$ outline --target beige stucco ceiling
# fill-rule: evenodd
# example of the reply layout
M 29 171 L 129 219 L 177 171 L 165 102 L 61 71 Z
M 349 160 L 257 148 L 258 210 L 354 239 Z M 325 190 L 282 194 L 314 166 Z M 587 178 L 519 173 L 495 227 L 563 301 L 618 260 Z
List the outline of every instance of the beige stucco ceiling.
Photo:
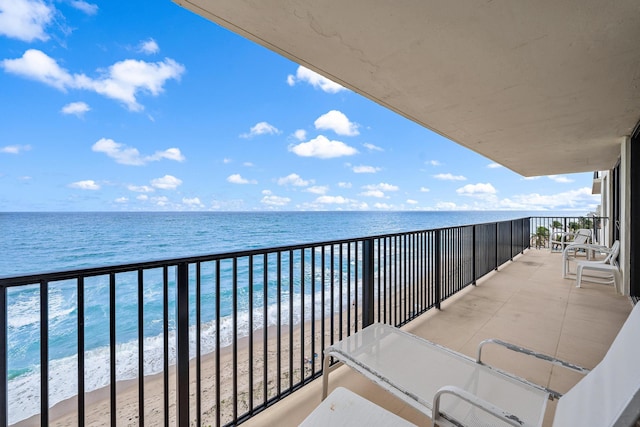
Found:
M 620 143 L 631 131 L 640 118 L 640 0 L 490 1 L 466 0 L 446 1 L 422 0 L 173 0 L 179 4 L 225 27 L 325 76 L 418 123 L 525 176 L 604 170 L 614 166 L 620 153 Z

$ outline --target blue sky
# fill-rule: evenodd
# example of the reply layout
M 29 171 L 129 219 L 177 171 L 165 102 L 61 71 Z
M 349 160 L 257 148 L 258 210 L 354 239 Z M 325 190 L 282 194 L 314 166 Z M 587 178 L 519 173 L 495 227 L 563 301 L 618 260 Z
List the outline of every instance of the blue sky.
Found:
M 600 198 L 590 194 L 592 173 L 526 179 L 282 57 L 213 24 L 167 0 L 142 1 L 0 0 L 0 211 L 361 210 L 548 210 L 592 211 Z

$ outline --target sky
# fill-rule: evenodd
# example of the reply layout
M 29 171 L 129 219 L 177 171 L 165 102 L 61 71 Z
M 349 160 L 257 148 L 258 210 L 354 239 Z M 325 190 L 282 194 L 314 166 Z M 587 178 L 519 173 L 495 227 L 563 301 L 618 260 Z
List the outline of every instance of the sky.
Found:
M 591 195 L 592 173 L 525 178 L 378 105 L 373 102 L 207 20 L 167 0 L 107 1 L 57 0 L 0 0 L 0 211 L 243 211 L 352 210 L 503 210 L 594 211 L 600 197 Z

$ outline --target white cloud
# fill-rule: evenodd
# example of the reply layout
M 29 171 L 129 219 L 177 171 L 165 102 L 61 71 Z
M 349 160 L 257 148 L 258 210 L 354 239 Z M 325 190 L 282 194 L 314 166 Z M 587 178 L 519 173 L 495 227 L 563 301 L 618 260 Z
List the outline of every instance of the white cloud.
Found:
M 373 205 L 375 209 L 390 210 L 394 208 L 394 206 L 389 204 L 384 203 L 380 203 L 378 202 Z
M 455 176 L 450 173 L 445 173 L 447 174 L 440 174 L 434 175 L 434 178 L 440 180 L 461 181 L 463 181 L 467 179 L 466 177 L 459 175 Z
M 436 208 L 440 210 L 454 210 L 458 209 L 458 206 L 453 202 L 439 202 L 436 204 Z
M 558 175 L 548 175 L 547 177 L 552 180 L 558 183 L 569 183 L 574 182 L 574 180 L 564 176 Z
M 350 121 L 345 114 L 337 110 L 331 110 L 318 118 L 314 123 L 316 129 L 323 130 L 333 130 L 336 134 L 346 136 L 355 136 L 359 134 L 358 125 Z
M 139 195 L 135 198 L 138 200 L 142 201 L 146 201 L 150 198 L 147 195 L 143 194 L 141 195 Z
M 441 164 L 442 163 L 437 160 L 431 160 L 426 162 L 424 162 L 431 165 L 432 166 L 440 166 Z
M 79 181 L 69 184 L 69 187 L 74 188 L 85 190 L 99 190 L 101 185 L 97 184 L 94 180 L 82 180 L 84 181 Z
M 138 49 L 139 52 L 147 54 L 155 54 L 159 52 L 160 50 L 159 46 L 156 41 L 152 38 L 149 39 L 141 42 L 140 43 Z
M 130 200 L 128 198 L 123 196 L 123 197 L 116 198 L 114 201 L 115 203 L 124 204 L 122 203 L 126 203 Z
M 255 165 L 251 162 L 243 162 L 243 166 L 248 167 L 252 167 Z
M 68 71 L 60 67 L 56 61 L 41 51 L 34 49 L 28 49 L 21 58 L 3 60 L 0 64 L 6 72 L 38 81 L 63 91 L 70 89 L 79 89 L 92 91 L 125 104 L 130 111 L 141 111 L 145 108 L 137 102 L 137 96 L 141 93 L 157 96 L 164 91 L 164 84 L 170 79 L 179 80 L 186 68 L 172 59 L 168 58 L 161 62 L 154 63 L 129 59 L 118 62 L 112 65 L 97 79 L 93 79 L 83 74 L 72 74 Z
M 530 210 L 538 209 L 542 206 L 549 210 L 560 209 L 570 209 L 574 210 L 581 208 L 591 210 L 600 202 L 600 195 L 591 195 L 591 188 L 586 187 L 550 195 L 543 195 L 536 193 L 515 196 L 511 199 L 506 199 L 501 202 L 505 207 Z
M 421 187 L 420 190 L 420 192 L 429 192 L 430 190 L 429 188 L 425 187 Z
M 487 165 L 487 167 L 493 169 L 498 168 L 502 168 L 503 166 L 501 164 L 495 163 L 491 163 Z
M 71 0 L 70 2 L 71 6 L 79 10 L 88 15 L 96 15 L 99 9 L 97 5 L 89 3 L 85 1 L 81 0 Z
M 355 173 L 374 173 L 378 172 L 382 169 L 381 168 L 372 166 L 360 165 L 358 166 L 353 166 L 352 171 Z
M 228 158 L 224 158 L 223 161 L 224 164 L 228 164 L 232 162 L 232 159 Z
M 398 186 L 386 183 L 380 183 L 378 184 L 364 185 L 362 188 L 366 190 L 370 190 L 391 191 L 398 191 L 399 187 Z
M 291 200 L 290 198 L 277 196 L 273 195 L 266 195 L 266 196 L 262 198 L 261 203 L 272 206 L 283 206 L 288 204 Z
M 384 198 L 385 197 L 385 193 L 383 191 L 379 190 L 370 190 L 360 193 L 360 195 L 368 197 Z
M 536 180 L 541 178 L 541 176 L 534 176 L 530 177 L 523 177 L 524 180 Z
M 322 135 L 320 135 L 314 139 L 313 139 L 308 142 L 304 142 L 297 145 L 290 145 L 288 150 L 299 156 L 304 157 L 315 157 L 325 159 L 353 155 L 357 153 L 356 149 L 347 145 L 340 141 L 329 140 Z
M 253 180 L 248 180 L 244 178 L 239 174 L 233 174 L 226 178 L 229 183 L 238 184 L 257 184 L 257 181 Z
M 199 207 L 201 208 L 205 206 L 203 205 L 198 197 L 193 197 L 195 198 L 184 198 L 182 199 L 182 203 L 190 207 Z
M 327 186 L 313 186 L 308 188 L 307 187 L 306 191 L 311 193 L 316 194 L 322 195 L 326 194 L 329 189 Z
M 86 103 L 82 102 L 73 102 L 64 106 L 60 111 L 64 114 L 70 115 L 72 114 L 78 117 L 82 117 L 86 112 L 90 111 L 90 107 Z
M 413 205 L 415 205 L 419 203 L 418 201 L 412 199 L 408 199 L 407 198 L 406 203 Z
M 170 175 L 166 175 L 163 177 L 154 179 L 151 181 L 151 185 L 156 188 L 169 190 L 173 190 L 182 184 L 182 180 Z
M 157 196 L 159 197 L 154 197 L 150 199 L 152 203 L 156 204 L 158 206 L 163 207 L 167 205 L 169 200 L 166 196 Z
M 316 203 L 327 204 L 344 204 L 356 202 L 354 200 L 348 199 L 341 196 L 328 196 L 324 195 L 326 196 L 321 196 L 316 199 L 315 201 Z
M 31 146 L 29 145 L 9 145 L 11 146 L 0 147 L 0 153 L 11 154 L 19 154 L 22 152 L 31 150 Z
M 328 93 L 336 93 L 347 89 L 342 86 L 322 76 L 321 75 L 302 66 L 299 66 L 296 72 L 296 76 L 290 75 L 287 78 L 287 82 L 289 86 L 293 86 L 298 82 L 306 82 L 316 88 Z
M 92 146 L 92 150 L 96 152 L 101 152 L 112 158 L 118 163 L 126 165 L 141 166 L 153 161 L 158 161 L 164 159 L 172 160 L 180 162 L 186 160 L 178 148 L 170 148 L 163 151 L 158 151 L 149 156 L 142 156 L 136 148 L 128 147 L 124 144 L 118 143 L 111 139 L 101 138 Z
M 35 40 L 47 41 L 49 37 L 44 30 L 52 21 L 56 12 L 54 7 L 40 0 L 0 0 L 0 34 L 8 37 L 18 39 L 27 42 L 31 42 Z
M 307 135 L 306 131 L 302 129 L 299 129 L 295 131 L 293 135 L 295 139 L 296 139 L 300 141 L 304 141 L 306 139 Z
M 350 188 L 352 187 L 352 183 L 348 182 L 339 182 L 338 185 L 338 187 L 343 188 Z
M 364 143 L 363 146 L 369 150 L 372 151 L 384 151 L 384 149 L 373 144 L 369 143 Z
M 129 185 L 128 184 L 127 189 L 134 192 L 145 193 L 153 192 L 156 190 L 153 188 L 145 185 L 141 186 Z
M 308 181 L 303 179 L 298 175 L 294 173 L 293 173 L 289 175 L 288 176 L 279 178 L 277 182 L 278 182 L 279 185 L 290 185 L 302 187 L 305 187 L 309 185 L 314 181 Z
M 240 137 L 243 138 L 250 138 L 256 136 L 263 135 L 267 134 L 276 135 L 282 132 L 274 126 L 268 123 L 263 121 L 258 123 L 251 128 L 249 133 L 241 134 Z
M 463 195 L 479 195 L 496 194 L 496 189 L 489 183 L 479 183 L 477 184 L 468 184 L 456 190 L 457 193 Z

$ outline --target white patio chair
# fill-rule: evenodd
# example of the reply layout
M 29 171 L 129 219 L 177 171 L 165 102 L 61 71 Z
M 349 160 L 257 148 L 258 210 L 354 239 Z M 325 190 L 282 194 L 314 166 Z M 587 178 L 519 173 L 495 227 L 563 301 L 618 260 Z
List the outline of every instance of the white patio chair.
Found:
M 606 258 L 600 261 L 577 261 L 576 274 L 576 287 L 581 287 L 582 281 L 603 284 L 613 284 L 617 293 L 622 293 L 622 281 L 620 269 L 617 260 L 619 252 L 619 243 L 617 240 L 612 247 L 610 252 Z M 586 274 L 585 271 L 591 272 L 593 274 Z
M 563 278 L 569 278 L 575 274 L 571 272 L 570 266 L 570 262 L 574 261 L 577 263 L 585 261 L 578 261 L 575 256 L 576 251 L 581 250 L 590 255 L 589 258 L 595 258 L 596 253 L 606 256 L 601 260 L 586 260 L 590 263 L 592 262 L 596 264 L 610 264 L 612 259 L 616 262 L 619 254 L 620 246 L 619 241 L 615 241 L 613 245 L 609 248 L 601 245 L 583 244 L 574 244 L 567 246 L 563 252 Z
M 553 422 L 553 427 L 592 426 L 632 426 L 640 415 L 640 370 L 634 367 L 640 355 L 640 303 L 632 311 L 604 358 L 592 371 L 497 340 L 488 340 L 480 344 L 476 360 L 388 325 L 374 324 L 325 349 L 323 384 L 323 400 L 327 393 L 330 368 L 329 363 L 331 356 L 365 376 L 432 419 L 434 426 L 468 426 L 475 425 L 498 426 L 538 426 L 542 424 L 548 398 L 559 398 Z M 532 383 L 481 362 L 481 348 L 487 343 L 493 343 L 586 374 L 571 390 L 564 395 Z
M 592 230 L 588 229 L 579 229 L 574 232 L 561 232 L 555 231 L 551 233 L 551 237 L 550 241 L 551 251 L 559 247 L 560 251 L 564 252 L 566 248 L 570 245 L 579 244 L 587 244 L 591 243 L 592 239 Z

